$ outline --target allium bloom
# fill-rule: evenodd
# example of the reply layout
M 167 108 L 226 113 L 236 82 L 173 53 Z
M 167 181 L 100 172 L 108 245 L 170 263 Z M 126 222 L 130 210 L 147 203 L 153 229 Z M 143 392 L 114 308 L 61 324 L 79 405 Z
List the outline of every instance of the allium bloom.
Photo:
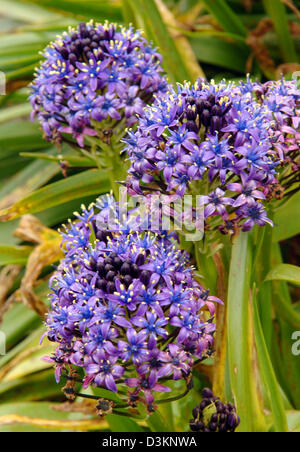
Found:
M 164 91 L 166 87 L 166 81 L 162 76 L 161 57 L 153 47 L 142 37 L 140 32 L 113 24 L 106 23 L 102 25 L 92 21 L 87 24 L 81 23 L 77 29 L 70 28 L 69 31 L 48 46 L 43 53 L 45 59 L 37 70 L 36 75 L 31 87 L 32 92 L 30 99 L 33 109 L 33 117 L 37 117 L 43 127 L 46 138 L 55 142 L 61 141 L 63 134 L 72 134 L 80 146 L 84 146 L 84 136 L 99 136 L 100 123 L 105 124 L 109 128 L 113 128 L 123 119 L 122 125 L 124 131 L 126 125 L 131 126 L 136 120 L 136 114 L 141 112 L 145 104 L 152 101 L 153 95 Z
M 190 420 L 190 429 L 194 432 L 234 432 L 240 423 L 240 420 L 236 413 L 236 407 L 231 403 L 225 404 L 221 402 L 219 398 L 215 397 L 213 393 L 209 388 L 205 388 L 202 392 L 202 401 L 193 411 L 193 419 Z
M 182 197 L 185 193 L 203 196 L 205 221 L 224 229 L 229 217 L 232 224 L 240 226 L 245 230 L 249 230 L 255 223 L 261 224 L 272 223 L 265 214 L 263 202 L 271 187 L 277 184 L 282 165 L 289 159 L 299 170 L 299 93 L 294 82 L 279 82 L 262 85 L 250 82 L 237 84 L 224 81 L 218 84 L 199 80 L 194 86 L 189 83 L 169 89 L 168 93 L 156 99 L 152 106 L 147 106 L 139 120 L 139 127 L 135 133 L 131 132 L 124 140 L 131 165 L 127 182 L 136 193 L 148 193 L 154 190 L 169 194 L 176 194 Z M 253 216 L 252 204 L 257 204 L 257 215 Z
M 159 236 L 151 232 L 132 232 L 130 212 L 122 219 L 117 208 L 111 229 L 104 229 L 103 224 L 108 221 L 110 208 L 118 207 L 112 197 L 98 199 L 95 205 L 77 215 L 77 220 L 65 227 L 62 246 L 66 255 L 51 279 L 51 309 L 47 318 L 48 338 L 59 345 L 50 361 L 55 364 L 57 380 L 63 370 L 70 366 L 80 367 L 85 371 L 84 386 L 95 385 L 116 392 L 120 386 L 131 388 L 130 397 L 142 397 L 148 407 L 152 406 L 154 399 L 153 392 L 170 392 L 170 388 L 160 381 L 184 379 L 188 381 L 194 363 L 210 354 L 215 326 L 212 322 L 215 307 L 210 300 L 221 302 L 216 297 L 209 297 L 209 292 L 203 289 L 195 279 L 186 252 L 179 250 L 176 241 L 167 233 Z

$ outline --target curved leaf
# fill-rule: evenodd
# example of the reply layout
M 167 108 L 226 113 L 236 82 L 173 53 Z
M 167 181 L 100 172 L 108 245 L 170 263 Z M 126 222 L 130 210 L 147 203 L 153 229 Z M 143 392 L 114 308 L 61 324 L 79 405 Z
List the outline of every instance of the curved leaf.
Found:
M 29 246 L 16 246 L 4 245 L 0 245 L 0 266 L 3 266 L 13 264 L 18 264 L 18 265 L 26 263 L 30 254 L 33 249 L 33 247 Z
M 54 183 L 40 189 L 19 201 L 9 208 L 0 211 L 0 220 L 5 221 L 12 220 L 28 213 L 32 213 L 39 212 L 48 208 L 68 202 L 68 201 L 88 196 L 94 194 L 100 194 L 108 192 L 110 188 L 109 182 L 107 176 L 104 171 L 89 170 Z
M 290 238 L 300 233 L 300 215 L 295 215 L 295 212 L 298 212 L 300 200 L 300 192 L 298 192 L 276 210 L 274 218 L 274 232 L 273 239 L 277 241 L 282 241 Z
M 300 285 L 300 267 L 288 264 L 279 264 L 271 270 L 268 274 L 266 278 L 266 281 L 277 280 L 286 281 L 296 285 Z

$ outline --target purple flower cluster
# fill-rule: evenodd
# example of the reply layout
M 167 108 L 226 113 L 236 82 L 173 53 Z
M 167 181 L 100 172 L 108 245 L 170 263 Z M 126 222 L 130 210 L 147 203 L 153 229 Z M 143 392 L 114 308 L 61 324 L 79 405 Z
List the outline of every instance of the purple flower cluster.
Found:
M 194 278 L 192 267 L 188 266 L 189 256 L 178 248 L 177 243 L 168 233 L 159 236 L 150 232 L 135 232 L 131 230 L 131 214 L 121 221 L 119 212 L 116 213 L 115 227 L 111 229 L 100 227 L 109 217 L 111 208 L 119 207 L 111 197 L 99 199 L 96 204 L 78 214 L 76 222 L 71 222 L 64 228 L 62 246 L 66 255 L 51 280 L 51 309 L 47 319 L 48 339 L 59 344 L 55 352 L 48 360 L 55 364 L 57 380 L 67 365 L 83 368 L 85 373 L 84 386 L 95 385 L 116 392 L 120 384 L 130 389 L 129 396 L 143 399 L 149 408 L 154 401 L 153 392 L 170 392 L 170 388 L 162 383 L 167 380 L 189 379 L 194 361 L 203 359 L 210 354 L 215 326 L 212 321 L 215 307 L 213 302 L 220 302 L 218 298 L 209 295 Z
M 137 132 L 130 131 L 124 140 L 131 165 L 129 172 L 128 183 L 135 193 L 146 193 L 155 190 L 170 194 L 174 193 L 181 197 L 186 193 L 203 196 L 205 221 L 216 225 L 221 224 L 220 229 L 225 233 L 240 225 L 244 231 L 249 230 L 256 224 L 263 225 L 272 223 L 267 217 L 263 202 L 269 189 L 278 183 L 277 175 L 287 150 L 295 152 L 299 142 L 299 93 L 293 84 L 282 81 L 264 86 L 249 80 L 238 85 L 224 81 L 218 84 L 199 80 L 194 86 L 189 83 L 178 85 L 176 89 L 170 87 L 168 93 L 156 99 L 152 106 L 147 106 L 139 120 Z
M 273 144 L 276 151 L 282 167 L 281 172 L 278 178 L 278 183 L 275 187 L 270 186 L 265 188 L 265 193 L 267 197 L 271 197 L 279 188 L 279 198 L 284 194 L 299 188 L 300 166 L 300 156 L 299 152 L 300 142 L 300 90 L 298 89 L 296 80 L 290 81 L 286 81 L 282 77 L 280 81 L 274 81 L 266 83 L 263 87 L 262 96 L 258 99 L 267 107 L 270 112 L 270 118 L 274 118 L 273 135 Z
M 123 130 L 126 126 L 131 126 L 136 120 L 136 115 L 141 112 L 145 104 L 152 101 L 154 93 L 165 92 L 167 84 L 161 73 L 161 55 L 142 37 L 140 32 L 136 32 L 131 28 L 126 28 L 113 24 L 95 24 L 91 21 L 87 24 L 81 23 L 77 29 L 70 28 L 68 33 L 64 34 L 46 48 L 43 55 L 46 59 L 37 70 L 35 79 L 31 87 L 32 92 L 30 99 L 33 109 L 33 117 L 37 117 L 43 128 L 47 139 L 57 142 L 62 139 L 62 134 L 72 134 L 80 146 L 84 147 L 84 136 L 97 136 L 100 125 L 96 123 L 105 122 L 112 127 L 123 118 Z
M 281 160 L 290 160 L 291 158 L 290 154 L 294 151 L 299 151 L 300 135 L 300 91 L 297 87 L 297 81 L 287 81 L 283 78 L 279 81 L 272 81 L 263 85 L 263 92 L 262 101 L 268 108 L 272 116 L 275 120 L 275 129 L 274 143 Z

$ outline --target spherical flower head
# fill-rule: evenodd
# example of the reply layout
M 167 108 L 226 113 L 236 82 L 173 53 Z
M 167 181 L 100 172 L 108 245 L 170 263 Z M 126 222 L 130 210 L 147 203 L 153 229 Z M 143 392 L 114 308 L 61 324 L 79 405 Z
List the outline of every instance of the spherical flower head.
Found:
M 164 95 L 157 98 L 151 106 L 147 106 L 139 120 L 137 132 L 130 132 L 125 140 L 130 166 L 127 183 L 138 193 L 150 193 L 155 189 L 166 194 L 175 194 L 181 197 L 187 194 L 203 195 L 203 202 L 205 206 L 205 221 L 218 227 L 230 218 L 241 227 L 246 219 L 247 206 L 257 200 L 261 203 L 265 199 L 264 191 L 266 186 L 276 183 L 276 174 L 279 163 L 278 154 L 274 146 L 274 119 L 267 105 L 261 101 L 263 87 L 249 80 L 245 83 L 236 84 L 223 81 L 217 84 L 213 81 L 208 83 L 200 79 L 194 86 L 189 82 L 171 89 Z M 238 209 L 243 205 L 245 209 Z
M 151 232 L 132 231 L 132 212 L 121 213 L 116 202 L 109 196 L 97 201 L 95 205 L 76 214 L 77 220 L 68 224 L 63 232 L 62 247 L 66 255 L 51 279 L 51 309 L 47 318 L 48 338 L 59 345 L 51 361 L 55 364 L 57 377 L 69 366 L 81 367 L 84 372 L 84 388 L 93 385 L 117 392 L 120 386 L 131 388 L 136 397 L 142 398 L 147 407 L 153 406 L 155 392 L 169 392 L 170 388 L 159 380 L 186 380 L 190 378 L 194 362 L 210 355 L 215 327 L 213 322 L 214 308 L 212 301 L 222 302 L 214 297 L 210 297 L 196 280 L 187 253 L 179 249 L 176 241 L 168 233 L 160 236 Z M 115 216 L 110 228 L 104 229 L 104 223 L 110 218 L 110 209 L 115 209 Z
M 63 134 L 71 134 L 82 148 L 85 136 L 98 136 L 102 128 L 113 129 L 122 120 L 123 128 L 130 126 L 136 121 L 136 115 L 141 112 L 145 105 L 153 100 L 153 95 L 163 93 L 167 85 L 162 73 L 160 54 L 142 37 L 139 31 L 106 22 L 103 26 L 92 21 L 87 24 L 82 23 L 76 28 L 71 28 L 55 41 L 48 46 L 43 53 L 45 59 L 37 70 L 31 89 L 30 99 L 33 109 L 33 117 L 37 117 L 43 128 L 47 139 L 56 142 L 63 140 Z

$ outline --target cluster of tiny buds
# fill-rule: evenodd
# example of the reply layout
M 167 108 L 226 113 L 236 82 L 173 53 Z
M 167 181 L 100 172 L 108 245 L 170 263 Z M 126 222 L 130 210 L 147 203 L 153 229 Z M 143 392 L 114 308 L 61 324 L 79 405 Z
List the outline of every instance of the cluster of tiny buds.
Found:
M 201 402 L 193 411 L 193 419 L 190 420 L 190 429 L 194 432 L 235 432 L 240 423 L 240 420 L 236 413 L 236 407 L 231 403 L 225 404 L 221 402 L 219 398 L 214 396 L 213 392 L 208 387 L 202 390 L 202 396 L 203 398 Z
M 231 102 L 226 103 L 221 103 L 214 94 L 210 94 L 207 99 L 202 99 L 200 98 L 196 99 L 192 96 L 186 96 L 186 105 L 181 119 L 186 119 L 186 126 L 189 131 L 198 133 L 202 125 L 212 133 L 220 131 L 225 124 L 225 120 L 224 117 L 231 107 Z
M 67 49 L 65 46 L 57 46 L 57 49 L 63 58 L 69 61 L 71 64 L 76 65 L 76 62 L 81 59 L 87 61 L 94 56 L 95 51 L 101 50 L 101 41 L 112 40 L 115 34 L 115 27 L 112 23 L 107 29 L 102 31 L 94 28 L 90 28 L 84 23 L 80 23 L 77 31 L 73 31 L 70 37 L 71 37 L 72 42 Z M 105 49 L 105 46 L 102 47 Z
M 139 266 L 144 262 L 138 262 L 138 264 L 134 264 L 130 259 L 123 260 L 114 253 L 111 253 L 109 257 L 107 257 L 102 261 L 98 262 L 92 257 L 89 263 L 92 270 L 98 273 L 99 277 L 96 282 L 96 287 L 110 294 L 114 293 L 116 289 L 115 282 L 118 278 L 126 288 L 129 288 L 132 283 L 134 278 L 139 278 L 142 283 L 146 285 L 148 284 L 150 277 L 150 273 L 146 271 L 140 271 Z M 141 254 L 141 260 L 145 259 Z

